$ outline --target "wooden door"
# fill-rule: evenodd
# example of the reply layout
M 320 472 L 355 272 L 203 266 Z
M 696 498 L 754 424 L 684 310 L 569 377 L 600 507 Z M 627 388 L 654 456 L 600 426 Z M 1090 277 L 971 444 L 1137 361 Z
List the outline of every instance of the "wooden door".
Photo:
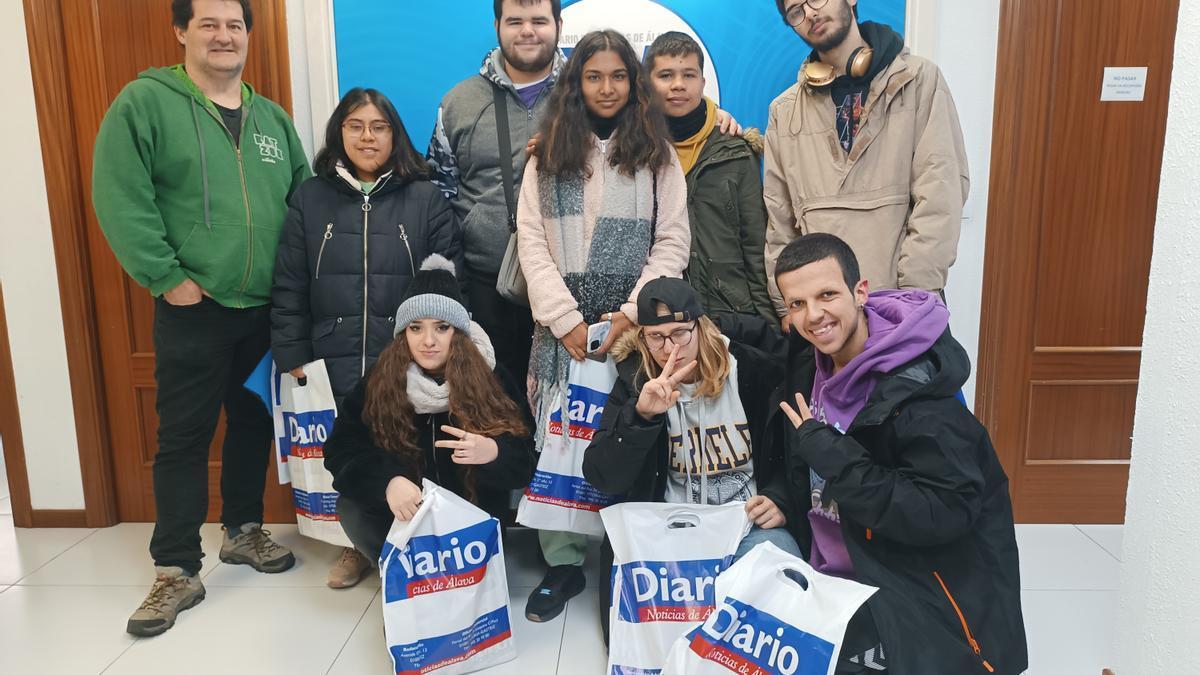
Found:
M 1147 289 L 1179 0 L 1005 0 L 1002 4 L 987 237 L 977 410 L 991 432 L 1011 481 L 1016 517 L 1021 522 L 1120 523 L 1123 519 Z M 1104 67 L 1143 66 L 1149 68 L 1143 102 L 1101 102 Z
M 138 0 L 25 0 L 32 11 L 61 17 L 61 35 L 37 35 L 34 39 L 61 39 L 65 63 L 49 76 L 65 78 L 69 94 L 79 176 L 80 203 L 88 205 L 78 216 L 84 218 L 100 355 L 118 515 L 120 521 L 152 521 L 155 516 L 151 468 L 156 446 L 155 382 L 152 332 L 153 302 L 147 290 L 132 282 L 113 257 L 90 209 L 92 158 L 95 137 L 106 109 L 125 84 L 146 68 L 180 63 L 183 53 L 171 29 L 170 2 Z M 291 102 L 284 0 L 254 0 L 254 22 L 245 77 L 263 95 L 290 109 Z M 294 519 L 289 490 L 279 487 L 272 467 L 266 498 L 266 520 L 285 523 Z M 223 420 L 210 449 L 209 474 L 210 498 L 209 521 L 219 517 L 220 443 L 223 437 Z

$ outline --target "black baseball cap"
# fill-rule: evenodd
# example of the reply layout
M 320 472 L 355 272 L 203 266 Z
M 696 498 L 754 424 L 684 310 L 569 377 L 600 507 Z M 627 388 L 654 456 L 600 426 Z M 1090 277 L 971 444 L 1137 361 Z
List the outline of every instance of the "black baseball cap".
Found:
M 682 279 L 663 276 L 646 283 L 637 297 L 637 309 L 638 323 L 642 326 L 652 326 L 675 322 L 686 322 L 696 320 L 705 313 L 697 295 L 690 285 Z M 668 308 L 668 313 L 664 315 L 659 314 L 659 302 Z

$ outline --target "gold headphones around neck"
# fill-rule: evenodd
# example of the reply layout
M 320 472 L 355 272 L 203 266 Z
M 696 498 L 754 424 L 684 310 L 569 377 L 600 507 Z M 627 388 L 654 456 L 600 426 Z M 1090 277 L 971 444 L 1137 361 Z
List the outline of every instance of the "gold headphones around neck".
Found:
M 805 85 L 815 89 L 821 89 L 830 86 L 836 78 L 836 73 L 834 67 L 820 60 L 812 60 L 804 63 L 802 69 Z M 846 65 L 846 72 L 851 78 L 858 79 L 864 77 L 870 69 L 873 57 L 873 49 L 867 45 L 856 49 L 851 54 Z

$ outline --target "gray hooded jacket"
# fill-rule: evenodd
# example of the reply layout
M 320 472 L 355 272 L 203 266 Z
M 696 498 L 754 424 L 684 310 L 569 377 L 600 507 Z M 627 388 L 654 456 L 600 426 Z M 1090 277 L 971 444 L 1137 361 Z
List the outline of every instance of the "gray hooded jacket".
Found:
M 459 83 L 444 96 L 439 108 L 437 121 L 429 147 L 427 160 L 433 172 L 432 179 L 450 201 L 463 226 L 466 267 L 472 272 L 494 277 L 498 272 L 510 234 L 507 222 L 507 207 L 503 188 L 494 104 L 494 87 L 501 87 L 508 92 L 508 116 L 511 138 L 514 175 L 514 196 L 519 193 L 525 165 L 525 146 L 540 124 L 547 108 L 552 89 L 566 60 L 561 51 L 556 54 L 554 66 L 546 87 L 530 109 L 526 109 L 504 67 L 500 48 L 495 48 L 485 59 L 479 73 Z

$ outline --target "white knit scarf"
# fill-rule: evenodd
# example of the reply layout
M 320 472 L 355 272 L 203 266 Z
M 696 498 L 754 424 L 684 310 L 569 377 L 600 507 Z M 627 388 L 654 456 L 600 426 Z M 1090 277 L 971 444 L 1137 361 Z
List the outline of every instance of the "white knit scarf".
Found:
M 407 370 L 407 393 L 417 414 L 425 414 L 446 413 L 449 408 L 449 388 L 446 382 L 439 383 L 432 378 L 413 361 Z M 494 369 L 496 361 L 493 345 L 481 326 L 472 321 L 469 336 L 489 367 Z

